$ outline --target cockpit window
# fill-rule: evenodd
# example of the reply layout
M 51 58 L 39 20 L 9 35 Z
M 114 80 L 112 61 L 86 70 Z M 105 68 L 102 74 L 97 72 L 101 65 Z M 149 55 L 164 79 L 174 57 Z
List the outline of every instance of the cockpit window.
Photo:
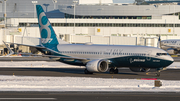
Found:
M 167 55 L 169 54 L 167 53 L 157 53 L 158 56 Z

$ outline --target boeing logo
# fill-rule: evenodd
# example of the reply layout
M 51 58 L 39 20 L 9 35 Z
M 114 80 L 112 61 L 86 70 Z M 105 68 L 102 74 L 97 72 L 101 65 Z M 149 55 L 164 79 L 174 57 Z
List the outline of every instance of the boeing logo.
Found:
M 130 62 L 130 63 L 137 62 L 145 62 L 145 59 L 132 59 L 131 57 Z

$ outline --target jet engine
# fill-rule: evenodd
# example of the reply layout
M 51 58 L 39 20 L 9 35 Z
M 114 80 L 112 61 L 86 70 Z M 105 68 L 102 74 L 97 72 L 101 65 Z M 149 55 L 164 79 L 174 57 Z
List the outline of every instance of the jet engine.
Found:
M 167 49 L 167 52 L 170 54 L 177 54 L 178 52 L 178 50 L 176 49 L 169 48 L 171 49 Z
M 106 60 L 93 60 L 89 62 L 86 64 L 86 69 L 90 72 L 106 72 L 108 69 L 109 68 L 108 63 Z
M 136 67 L 130 67 L 130 70 L 134 72 L 147 72 L 151 69 L 149 68 Z

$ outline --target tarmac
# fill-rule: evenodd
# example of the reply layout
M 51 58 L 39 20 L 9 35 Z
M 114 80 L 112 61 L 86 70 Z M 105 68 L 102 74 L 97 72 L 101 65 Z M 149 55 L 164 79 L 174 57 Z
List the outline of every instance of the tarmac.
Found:
M 0 92 L 0 101 L 179 101 L 180 99 L 180 93 L 157 93 L 139 92 L 131 92 L 127 93 L 117 92 Z
M 51 68 L 52 67 L 46 68 L 18 68 L 12 67 L 14 68 L 8 67 L 6 68 L 0 68 L 0 75 L 7 75 L 24 76 L 42 76 L 59 77 L 83 77 L 100 78 L 110 78 L 127 79 L 133 79 L 150 78 L 156 78 L 162 80 L 180 80 L 180 69 L 168 69 L 164 71 L 162 71 L 160 77 L 156 77 L 155 74 L 151 73 L 153 74 L 146 75 L 146 73 L 142 72 L 132 72 L 131 70 L 127 69 L 119 69 L 119 73 L 117 74 L 109 74 L 109 72 L 102 73 L 84 74 L 84 68 Z M 150 71 L 153 72 L 153 70 Z
M 0 92 L 0 101 L 52 101 L 85 101 L 83 100 L 90 101 L 111 101 L 109 100 L 116 101 L 120 101 L 118 100 L 125 101 L 180 101 L 180 93 L 156 92 L 150 92 L 152 93 L 146 92 L 87 92 L 64 92 L 58 91 L 60 92 Z M 156 75 L 150 74 L 152 75 L 147 75 L 144 73 L 139 73 L 133 72 L 128 69 L 119 69 L 119 73 L 117 74 L 109 74 L 108 72 L 104 73 L 95 73 L 91 75 L 89 74 L 84 74 L 84 69 L 82 68 L 50 68 L 52 67 L 46 68 L 29 68 L 25 67 L 19 68 L 14 68 L 9 67 L 5 68 L 0 68 L 0 75 L 6 75 L 27 76 L 41 76 L 62 77 L 82 77 L 103 78 L 111 78 L 126 79 L 130 79 L 151 78 L 156 78 L 162 80 L 180 80 L 180 69 L 168 69 L 164 71 L 161 72 L 161 76 L 159 77 L 154 76 Z M 0 57 L 0 61 L 55 61 L 58 59 L 52 59 L 43 57 Z M 175 62 L 180 62 L 180 58 L 178 57 L 174 57 Z

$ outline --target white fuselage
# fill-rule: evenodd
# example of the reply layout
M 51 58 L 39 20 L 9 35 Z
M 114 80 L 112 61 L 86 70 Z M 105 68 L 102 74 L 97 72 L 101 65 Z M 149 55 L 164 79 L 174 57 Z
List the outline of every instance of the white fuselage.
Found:
M 179 50 L 180 46 L 180 40 L 165 40 L 161 41 L 161 48 L 165 50 L 169 49 L 170 48 L 176 49 Z
M 158 57 L 157 53 L 167 53 L 167 52 L 161 49 L 152 47 L 136 46 L 130 46 L 106 45 L 74 45 L 72 44 L 66 45 L 61 44 L 57 46 L 58 48 L 59 53 L 67 56 L 74 57 L 86 58 L 93 59 L 107 59 L 120 57 L 133 56 L 151 57 L 159 59 L 173 61 L 172 57 L 171 57 L 168 55 L 159 55 Z

